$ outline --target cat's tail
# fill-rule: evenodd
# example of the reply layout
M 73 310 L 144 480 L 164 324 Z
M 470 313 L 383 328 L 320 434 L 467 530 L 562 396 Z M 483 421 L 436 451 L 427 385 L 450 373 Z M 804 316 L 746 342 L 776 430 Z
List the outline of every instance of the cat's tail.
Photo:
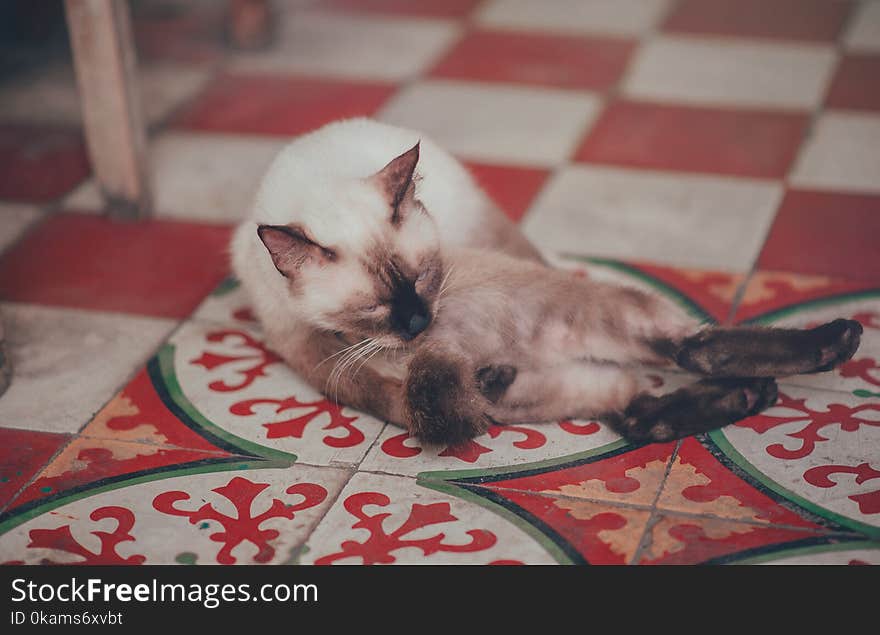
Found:
M 436 348 L 424 347 L 416 353 L 410 362 L 405 385 L 405 410 L 407 419 L 406 424 L 411 434 L 426 444 L 440 444 L 455 445 L 486 432 L 493 421 L 485 414 L 489 400 L 480 392 L 475 379 L 475 371 L 464 357 L 449 351 Z

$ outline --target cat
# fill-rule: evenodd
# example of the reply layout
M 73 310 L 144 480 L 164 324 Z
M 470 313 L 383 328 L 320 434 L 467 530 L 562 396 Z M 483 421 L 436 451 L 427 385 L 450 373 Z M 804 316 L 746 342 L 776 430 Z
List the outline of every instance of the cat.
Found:
M 862 330 L 859 322 L 839 319 L 809 330 L 750 327 L 703 327 L 665 298 L 636 289 L 580 278 L 553 267 L 479 187 L 457 160 L 422 134 L 363 118 L 334 122 L 292 141 L 274 160 L 257 191 L 251 216 L 236 228 L 231 245 L 233 269 L 248 295 L 269 344 L 296 373 L 333 400 L 403 427 L 426 444 L 454 444 L 485 432 L 490 425 L 550 421 L 566 418 L 600 418 L 632 442 L 668 441 L 726 425 L 772 406 L 777 396 L 776 376 L 827 371 L 855 354 Z M 639 391 L 633 366 L 643 364 L 675 365 L 705 378 L 659 398 Z

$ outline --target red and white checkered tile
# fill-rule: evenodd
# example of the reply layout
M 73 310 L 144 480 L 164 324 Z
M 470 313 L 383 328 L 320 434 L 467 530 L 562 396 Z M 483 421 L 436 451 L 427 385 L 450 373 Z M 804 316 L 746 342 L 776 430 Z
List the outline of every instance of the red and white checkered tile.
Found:
M 222 46 L 222 12 L 208 2 L 134 10 L 140 93 L 151 128 L 150 167 L 158 218 L 132 225 L 103 218 L 101 195 L 90 175 L 74 80 L 68 63 L 35 70 L 0 89 L 0 310 L 16 378 L 0 403 L 0 562 L 157 563 L 817 563 L 880 563 L 878 312 L 880 287 L 880 2 L 869 0 L 554 0 L 289 0 L 278 3 L 278 42 L 266 51 L 234 52 Z M 301 382 L 265 346 L 242 291 L 228 277 L 226 243 L 269 162 L 288 139 L 335 119 L 367 115 L 420 130 L 460 157 L 485 189 L 546 253 L 575 255 L 587 275 L 655 288 L 706 320 L 805 326 L 842 315 L 865 325 L 864 344 L 852 362 L 830 374 L 783 379 L 780 402 L 768 412 L 698 439 L 633 449 L 598 422 L 573 421 L 495 429 L 459 448 L 422 448 L 400 429 L 330 402 Z M 645 387 L 662 391 L 690 380 L 681 373 L 646 374 Z

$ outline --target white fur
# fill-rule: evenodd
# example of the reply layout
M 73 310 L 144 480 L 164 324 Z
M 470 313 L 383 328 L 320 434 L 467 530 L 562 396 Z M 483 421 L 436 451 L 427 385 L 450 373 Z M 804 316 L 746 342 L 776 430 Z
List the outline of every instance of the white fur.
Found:
M 479 228 L 492 204 L 461 164 L 429 139 L 415 132 L 362 118 L 336 122 L 298 138 L 285 147 L 273 161 L 259 188 L 249 217 L 236 229 L 231 245 L 233 270 L 251 297 L 256 312 L 267 329 L 279 334 L 294 326 L 297 320 L 311 321 L 364 281 L 355 278 L 342 285 L 309 285 L 323 292 L 321 297 L 291 299 L 286 280 L 276 270 L 256 231 L 259 224 L 300 224 L 323 246 L 361 254 L 379 230 L 387 225 L 388 205 L 376 188 L 365 180 L 420 140 L 420 156 L 417 168 L 416 195 L 437 224 L 414 218 L 408 219 L 400 229 L 404 234 L 398 244 L 412 251 L 430 241 L 438 230 L 441 243 L 464 244 Z

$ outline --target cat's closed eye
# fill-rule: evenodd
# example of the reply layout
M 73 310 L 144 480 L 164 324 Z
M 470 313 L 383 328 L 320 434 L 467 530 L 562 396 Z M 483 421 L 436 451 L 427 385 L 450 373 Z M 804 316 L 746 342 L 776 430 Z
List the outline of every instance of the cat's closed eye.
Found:
M 361 311 L 364 313 L 375 313 L 379 308 L 379 304 L 373 304 L 362 307 Z
M 428 269 L 423 269 L 418 275 L 416 279 L 417 282 L 420 282 L 424 280 L 427 276 L 429 272 Z

